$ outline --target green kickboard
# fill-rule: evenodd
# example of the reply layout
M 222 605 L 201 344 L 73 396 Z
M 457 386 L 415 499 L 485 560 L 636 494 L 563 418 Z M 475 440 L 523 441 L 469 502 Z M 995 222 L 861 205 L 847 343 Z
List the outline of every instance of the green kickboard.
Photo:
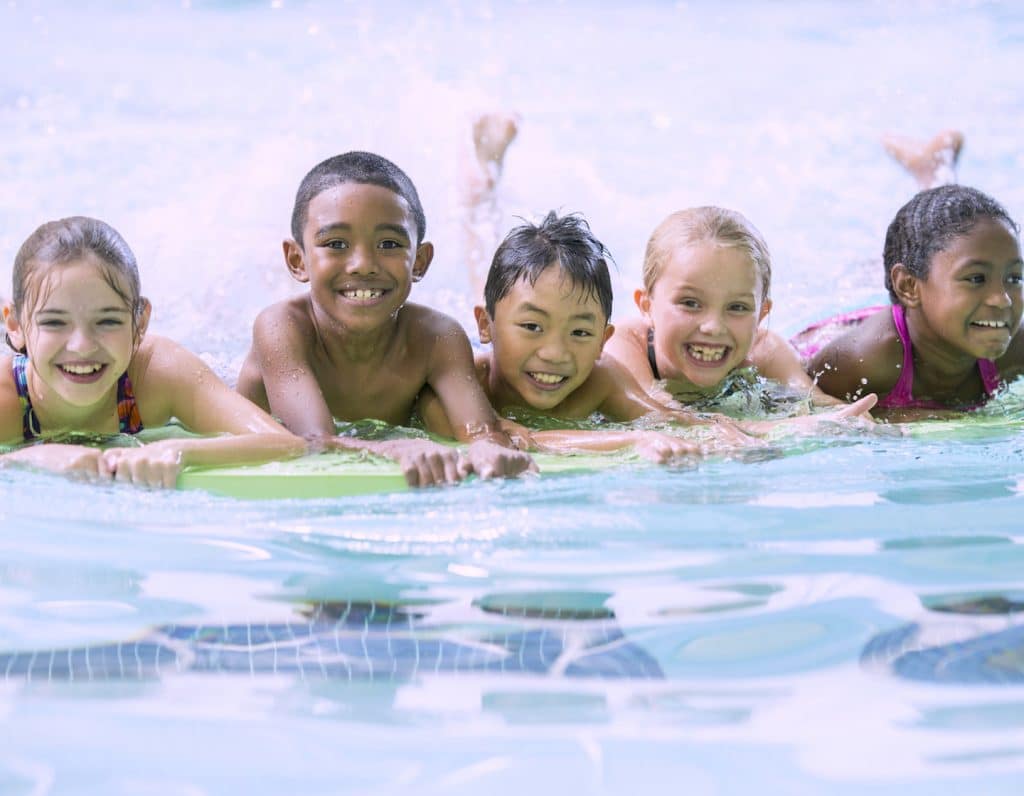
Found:
M 178 478 L 178 489 L 201 490 L 222 496 L 249 499 L 326 498 L 406 491 L 410 489 L 398 466 L 390 461 L 361 458 L 357 455 L 341 453 L 325 453 L 282 462 L 274 462 L 261 465 L 186 470 Z M 612 455 L 539 455 L 533 455 L 542 476 L 558 474 L 585 473 L 628 464 L 636 461 Z

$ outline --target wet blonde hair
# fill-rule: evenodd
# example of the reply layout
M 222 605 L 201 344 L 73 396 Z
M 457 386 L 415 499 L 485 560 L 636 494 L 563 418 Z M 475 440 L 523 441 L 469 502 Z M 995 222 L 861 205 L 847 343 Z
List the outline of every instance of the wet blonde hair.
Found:
M 703 206 L 674 212 L 664 219 L 653 232 L 648 241 L 643 265 L 642 276 L 644 289 L 650 294 L 674 250 L 705 242 L 711 242 L 718 246 L 739 249 L 748 255 L 753 263 L 762 288 L 760 299 L 762 304 L 770 298 L 771 262 L 769 251 L 762 235 L 751 222 L 738 212 L 713 206 Z

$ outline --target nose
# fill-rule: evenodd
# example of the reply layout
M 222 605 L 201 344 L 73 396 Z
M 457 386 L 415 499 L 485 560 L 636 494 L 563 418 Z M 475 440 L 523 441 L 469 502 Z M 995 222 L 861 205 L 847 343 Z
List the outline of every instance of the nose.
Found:
M 89 328 L 83 325 L 74 326 L 66 343 L 65 347 L 68 351 L 79 354 L 89 353 L 94 350 L 96 346 L 94 338 Z
M 701 333 L 709 335 L 717 335 L 724 329 L 724 324 L 720 312 L 708 310 L 700 320 L 699 329 Z
M 996 284 L 996 288 L 988 294 L 987 303 L 991 306 L 1002 308 L 1008 308 L 1012 306 L 1013 302 L 1012 298 L 1010 294 L 1011 289 L 1003 284 Z
M 351 274 L 357 274 L 361 275 L 374 274 L 379 271 L 376 261 L 376 252 L 375 248 L 366 246 L 362 244 L 353 246 L 347 259 L 346 266 L 346 271 Z
M 538 356 L 544 361 L 552 363 L 563 363 L 569 361 L 571 355 L 569 349 L 564 340 L 560 335 L 551 335 L 544 340 L 538 352 Z

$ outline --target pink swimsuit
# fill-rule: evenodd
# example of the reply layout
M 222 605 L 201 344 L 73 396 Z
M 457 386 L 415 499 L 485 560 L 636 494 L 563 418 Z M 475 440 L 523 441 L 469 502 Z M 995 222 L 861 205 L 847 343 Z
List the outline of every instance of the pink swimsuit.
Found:
M 935 401 L 915 400 L 912 394 L 912 387 L 914 374 L 912 348 L 903 308 L 901 304 L 892 304 L 893 319 L 904 353 L 900 376 L 890 392 L 876 404 L 880 408 L 914 408 L 939 409 L 948 407 Z M 986 395 L 985 400 L 992 396 L 998 388 L 1000 382 L 998 368 L 992 360 L 980 359 L 976 361 Z M 962 408 L 969 410 L 977 409 L 983 402 Z
M 915 408 L 938 409 L 950 407 L 934 401 L 918 400 L 913 397 L 912 390 L 914 372 L 913 351 L 902 305 L 893 303 L 891 310 L 894 324 L 904 352 L 900 376 L 890 392 L 877 403 L 878 408 Z M 798 334 L 791 341 L 806 362 L 830 341 L 851 327 L 885 309 L 885 307 L 870 307 L 843 314 L 814 324 Z M 992 360 L 978 359 L 978 368 L 987 399 L 995 393 L 1000 383 L 998 368 Z M 963 408 L 967 410 L 977 409 L 983 402 Z

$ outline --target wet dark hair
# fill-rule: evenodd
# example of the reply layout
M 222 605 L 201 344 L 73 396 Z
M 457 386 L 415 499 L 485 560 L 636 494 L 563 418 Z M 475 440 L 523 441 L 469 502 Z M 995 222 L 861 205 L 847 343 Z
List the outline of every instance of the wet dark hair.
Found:
M 426 223 L 424 211 L 416 189 L 409 177 L 396 165 L 385 158 L 369 152 L 352 151 L 329 158 L 316 165 L 302 180 L 296 195 L 291 222 L 292 237 L 301 246 L 310 202 L 322 192 L 339 185 L 352 183 L 374 185 L 388 189 L 404 199 L 408 204 L 416 226 L 416 245 L 423 241 L 426 231 Z
M 570 214 L 560 217 L 551 210 L 539 225 L 527 223 L 512 229 L 499 246 L 492 260 L 484 290 L 485 305 L 489 315 L 493 318 L 496 304 L 510 292 L 515 284 L 524 278 L 534 285 L 541 274 L 550 267 L 557 266 L 575 288 L 597 298 L 607 321 L 611 317 L 613 295 L 608 265 L 611 256 L 607 249 L 593 234 L 586 220 L 580 214 Z
M 99 260 L 103 278 L 125 303 L 131 312 L 133 335 L 136 334 L 145 307 L 135 255 L 123 238 L 114 228 L 102 221 L 84 216 L 75 216 L 45 223 L 39 227 L 25 240 L 15 257 L 12 274 L 12 304 L 16 316 L 24 326 L 26 305 L 38 303 L 42 277 L 50 268 L 80 260 L 90 254 Z
M 908 272 L 922 280 L 927 280 L 933 256 L 948 247 L 954 238 L 968 234 L 981 219 L 1002 220 L 1015 234 L 1019 233 L 1018 225 L 998 202 L 976 189 L 960 185 L 945 185 L 918 193 L 897 212 L 887 231 L 883 252 L 884 280 L 892 304 L 898 303 L 891 276 L 892 267 L 902 263 Z

